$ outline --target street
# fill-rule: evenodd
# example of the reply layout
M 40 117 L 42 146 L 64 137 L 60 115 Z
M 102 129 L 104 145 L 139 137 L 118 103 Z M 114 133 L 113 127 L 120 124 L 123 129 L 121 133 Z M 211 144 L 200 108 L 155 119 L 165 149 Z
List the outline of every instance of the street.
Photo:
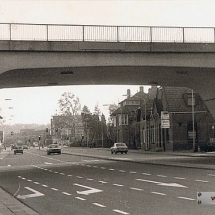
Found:
M 214 214 L 214 210 L 213 206 L 201 205 L 197 205 L 197 192 L 211 192 L 215 191 L 214 187 L 215 179 L 215 174 L 214 170 L 199 169 L 169 166 L 155 165 L 123 161 L 126 156 L 130 159 L 138 155 L 113 155 L 123 159 L 120 161 L 66 154 L 47 156 L 45 150 L 30 149 L 24 151 L 24 154 L 13 155 L 12 151 L 0 160 L 0 186 L 8 192 L 42 215 L 56 215 L 99 214 L 129 214 L 140 215 L 144 214 L 149 215 L 153 214 L 166 215 L 175 214 L 179 215 L 190 214 Z M 149 158 L 157 160 L 156 156 L 149 155 Z M 102 151 L 97 150 L 97 154 L 102 154 Z

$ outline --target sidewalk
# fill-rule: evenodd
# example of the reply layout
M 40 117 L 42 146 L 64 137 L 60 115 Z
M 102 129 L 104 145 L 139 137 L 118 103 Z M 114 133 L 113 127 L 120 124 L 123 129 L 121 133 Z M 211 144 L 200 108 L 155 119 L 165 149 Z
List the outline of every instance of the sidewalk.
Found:
M 0 215 L 38 215 L 40 214 L 34 211 L 18 200 L 2 189 L 0 187 Z M 4 149 L 0 154 L 0 160 L 7 156 L 10 151 L 9 147 L 6 151 Z
M 127 155 L 123 154 L 123 156 L 119 156 L 122 154 L 112 155 L 110 153 L 110 149 L 106 148 L 88 148 L 82 147 L 84 148 L 78 147 L 65 147 L 67 148 L 62 148 L 62 153 L 67 154 L 69 154 L 79 156 L 83 156 L 87 157 L 104 159 L 109 160 L 139 163 L 145 164 L 158 165 L 169 166 L 173 166 L 189 168 L 193 168 L 204 169 L 215 170 L 215 165 L 209 164 L 204 164 L 204 162 L 200 163 L 195 163 L 189 162 L 192 159 L 198 159 L 201 161 L 200 159 L 210 159 L 214 158 L 214 164 L 215 164 L 215 153 L 204 153 L 200 152 L 196 153 L 189 151 L 190 152 L 185 151 L 181 152 L 169 152 L 171 151 L 163 152 L 156 152 L 136 150 L 129 150 L 128 154 Z M 186 160 L 187 162 L 180 162 L 181 159 L 181 161 Z

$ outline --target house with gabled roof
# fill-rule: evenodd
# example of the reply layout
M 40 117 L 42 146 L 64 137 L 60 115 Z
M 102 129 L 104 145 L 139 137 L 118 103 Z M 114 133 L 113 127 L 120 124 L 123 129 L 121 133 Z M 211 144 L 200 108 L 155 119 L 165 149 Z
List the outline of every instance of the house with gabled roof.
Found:
M 197 150 L 197 147 L 201 145 L 208 144 L 213 136 L 213 132 L 212 128 L 214 128 L 215 122 L 212 116 L 201 98 L 198 93 L 194 92 L 190 89 L 185 87 L 162 87 L 158 88 L 156 97 L 154 100 L 150 117 L 146 121 L 146 123 L 141 123 L 140 129 L 142 145 L 145 150 L 169 150 L 173 151 L 178 150 L 184 150 L 193 149 Z M 167 111 L 169 115 L 169 128 L 162 128 L 161 123 L 161 111 Z

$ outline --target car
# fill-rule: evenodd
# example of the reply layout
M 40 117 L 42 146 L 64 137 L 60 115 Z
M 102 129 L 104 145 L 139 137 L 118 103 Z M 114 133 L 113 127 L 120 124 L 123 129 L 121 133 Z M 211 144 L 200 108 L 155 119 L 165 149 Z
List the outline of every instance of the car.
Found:
M 38 142 L 33 142 L 33 147 L 38 147 L 39 146 Z
M 61 149 L 58 144 L 50 144 L 47 148 L 47 155 L 49 155 L 53 153 L 61 154 Z
M 23 147 L 21 146 L 15 146 L 14 149 L 14 154 L 15 156 L 18 152 L 19 153 L 23 154 Z
M 23 149 L 28 149 L 28 146 L 27 145 L 23 145 Z
M 125 143 L 114 143 L 114 145 L 109 149 L 111 150 L 111 154 L 115 153 L 116 154 L 119 152 L 121 152 L 121 154 L 125 153 L 126 155 L 128 151 L 128 148 Z

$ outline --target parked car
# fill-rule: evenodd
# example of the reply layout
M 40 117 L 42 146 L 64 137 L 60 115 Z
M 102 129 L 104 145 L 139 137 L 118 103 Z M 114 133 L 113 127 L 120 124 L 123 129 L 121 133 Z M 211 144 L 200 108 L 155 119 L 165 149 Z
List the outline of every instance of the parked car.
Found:
M 61 154 L 61 149 L 58 144 L 50 144 L 47 148 L 47 155 L 49 155 L 53 153 Z
M 114 145 L 109 149 L 111 150 L 111 154 L 115 153 L 116 154 L 119 152 L 121 152 L 121 154 L 125 153 L 126 155 L 128 151 L 128 148 L 125 143 L 114 143 Z
M 23 154 L 23 147 L 21 146 L 15 146 L 14 149 L 14 154 L 15 156 L 18 152 L 19 153 Z
M 23 149 L 28 149 L 28 146 L 27 145 L 23 145 Z

